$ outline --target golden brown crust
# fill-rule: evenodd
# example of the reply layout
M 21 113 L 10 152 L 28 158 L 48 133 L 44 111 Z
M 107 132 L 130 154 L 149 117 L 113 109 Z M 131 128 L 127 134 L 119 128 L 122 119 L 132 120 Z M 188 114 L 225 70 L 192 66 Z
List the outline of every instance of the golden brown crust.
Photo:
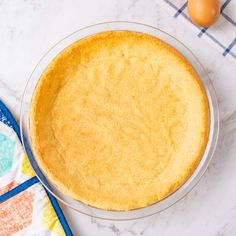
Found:
M 34 153 L 40 166 L 48 177 L 65 193 L 85 203 L 102 209 L 127 210 L 143 207 L 156 202 L 167 196 L 187 180 L 200 161 L 208 139 L 208 104 L 204 89 L 196 73 L 184 57 L 174 49 L 160 40 L 148 35 L 124 31 L 117 32 L 105 32 L 80 40 L 64 50 L 53 60 L 41 77 L 34 94 L 31 106 L 30 123 L 31 140 Z

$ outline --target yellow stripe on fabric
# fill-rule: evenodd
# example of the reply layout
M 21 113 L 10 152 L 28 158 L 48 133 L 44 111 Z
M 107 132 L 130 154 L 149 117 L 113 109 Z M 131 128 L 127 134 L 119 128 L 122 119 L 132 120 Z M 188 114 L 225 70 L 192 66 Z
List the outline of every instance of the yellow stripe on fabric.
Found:
M 59 236 L 66 236 L 62 227 L 54 210 L 48 198 L 48 196 L 45 200 L 45 202 L 43 210 L 43 217 L 42 222 L 45 227 L 46 225 L 46 228 L 52 231 Z
M 27 154 L 24 154 L 24 158 L 22 164 L 21 168 L 22 166 L 21 172 L 30 177 L 36 176 L 35 175 L 35 174 L 30 164 L 26 155 Z

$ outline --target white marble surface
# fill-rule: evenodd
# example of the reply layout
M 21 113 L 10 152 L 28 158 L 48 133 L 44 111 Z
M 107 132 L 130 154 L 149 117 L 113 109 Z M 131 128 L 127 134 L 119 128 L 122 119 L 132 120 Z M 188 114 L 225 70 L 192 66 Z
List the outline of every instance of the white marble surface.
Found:
M 207 172 L 197 187 L 180 202 L 162 213 L 145 219 L 125 222 L 117 222 L 97 220 L 77 213 L 66 207 L 62 207 L 75 235 L 83 236 L 104 235 L 102 236 L 115 235 L 129 236 L 133 235 L 160 236 L 178 235 L 185 236 L 193 235 L 220 236 L 236 236 L 236 109 L 236 64 L 223 58 L 219 53 L 205 42 L 197 38 L 189 29 L 177 22 L 160 7 L 160 0 L 79 0 L 62 1 L 50 0 L 0 0 L 0 97 L 19 119 L 20 99 L 27 80 L 34 67 L 40 58 L 52 45 L 65 36 L 81 27 L 100 22 L 115 20 L 127 20 L 145 23 L 158 27 L 172 34 L 189 46 L 192 50 L 204 64 L 212 80 L 217 92 L 221 114 L 221 140 L 213 160 Z

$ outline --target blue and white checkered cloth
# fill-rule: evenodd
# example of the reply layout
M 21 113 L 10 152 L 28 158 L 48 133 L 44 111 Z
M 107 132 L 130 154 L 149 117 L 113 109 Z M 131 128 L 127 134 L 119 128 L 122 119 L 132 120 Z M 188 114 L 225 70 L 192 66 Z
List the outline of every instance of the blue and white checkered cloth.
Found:
M 209 42 L 212 46 L 219 50 L 222 55 L 230 59 L 236 63 L 236 0 L 223 0 L 221 7 L 221 13 L 220 17 L 216 23 L 212 26 L 208 28 L 203 28 L 196 25 L 192 23 L 188 15 L 187 10 L 187 0 L 161 0 L 162 4 L 173 17 L 184 23 L 188 24 L 196 34 L 200 38 L 202 38 Z

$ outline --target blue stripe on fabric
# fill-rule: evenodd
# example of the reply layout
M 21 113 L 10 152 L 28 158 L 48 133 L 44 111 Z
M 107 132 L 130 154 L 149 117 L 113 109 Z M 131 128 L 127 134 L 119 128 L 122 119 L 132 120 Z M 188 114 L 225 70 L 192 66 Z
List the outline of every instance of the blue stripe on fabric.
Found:
M 50 200 L 55 211 L 62 226 L 64 231 L 65 231 L 66 235 L 73 236 L 73 235 L 61 209 L 56 199 L 44 188 Z M 10 127 L 14 128 L 13 129 L 16 133 L 20 141 L 22 142 L 21 136 L 20 133 L 20 129 L 16 121 L 11 113 L 2 101 L 0 99 L 0 109 L 6 117 L 10 124 L 5 120 L 3 122 Z M 39 177 L 50 190 L 51 188 L 43 174 L 36 163 L 29 145 L 25 137 L 23 137 L 24 139 L 25 150 L 27 154 L 29 160 L 34 170 Z M 39 182 L 38 178 L 35 176 L 27 181 L 6 193 L 1 196 L 0 197 L 0 202 L 5 201 L 4 199 L 7 199 L 11 197 L 11 193 L 9 197 L 10 192 L 14 193 L 19 186 L 23 185 L 25 189 L 33 185 L 34 181 Z M 29 185 L 24 185 L 24 184 L 28 182 L 29 180 Z
M 178 10 L 174 16 L 176 18 L 180 15 L 187 6 L 188 2 L 185 2 L 181 8 L 179 9 Z
M 198 37 L 200 37 L 205 33 L 208 28 L 202 28 L 198 35 Z
M 164 0 L 166 3 L 170 5 L 173 9 L 178 10 L 178 9 L 172 2 L 168 0 Z M 187 20 L 192 23 L 189 17 L 183 12 L 180 14 Z M 193 25 L 193 26 L 200 30 L 202 29 L 198 26 L 194 24 Z
M 236 37 L 226 49 L 223 54 L 224 56 L 227 55 L 236 43 Z
M 37 177 L 36 176 L 32 178 L 17 186 L 11 190 L 7 192 L 0 196 L 0 203 L 1 203 L 18 194 L 30 187 L 36 183 L 40 182 L 39 181 Z
M 219 47 L 220 45 L 222 49 L 226 50 L 227 48 L 217 40 L 211 35 L 207 32 L 205 33 L 209 38 L 213 39 L 211 40 L 213 41 L 219 45 Z M 235 60 L 236 58 L 236 56 L 233 52 L 229 51 L 228 54 L 230 54 Z
M 178 10 L 178 9 L 173 3 L 168 0 L 163 0 L 170 5 L 170 6 L 176 10 Z
M 221 14 L 225 8 L 230 2 L 232 0 L 226 0 L 222 6 L 221 7 Z
M 66 236 L 73 236 L 73 234 L 69 226 L 63 213 L 62 212 L 62 211 L 57 201 L 53 195 L 51 195 L 47 190 L 46 192 L 47 194 L 51 203 L 52 204 L 57 215 L 64 230 L 66 234 Z
M 236 27 L 236 22 L 231 18 L 223 12 L 222 11 L 221 15 L 234 26 Z
M 11 125 L 13 129 L 16 133 L 20 141 L 21 141 L 20 130 L 18 125 L 16 121 L 9 110 L 8 109 L 2 101 L 0 99 L 0 108 L 6 117 L 9 121 L 10 123 L 10 127 Z M 9 123 L 3 121 L 5 124 L 9 126 Z

